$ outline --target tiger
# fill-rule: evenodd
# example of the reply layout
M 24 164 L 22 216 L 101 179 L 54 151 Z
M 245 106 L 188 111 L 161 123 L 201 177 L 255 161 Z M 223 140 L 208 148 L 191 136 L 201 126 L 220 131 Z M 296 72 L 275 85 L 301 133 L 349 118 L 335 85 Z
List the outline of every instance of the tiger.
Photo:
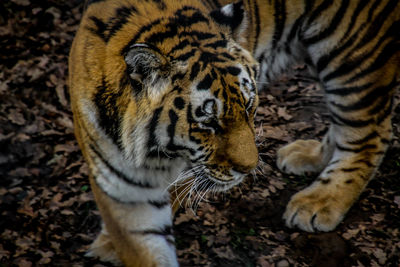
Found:
M 366 0 L 245 0 L 236 2 L 220 0 L 93 0 L 88 3 L 72 45 L 69 58 L 69 86 L 76 138 L 90 170 L 89 180 L 102 220 L 101 232 L 91 246 L 88 255 L 126 266 L 178 266 L 172 230 L 172 216 L 176 209 L 176 199 L 180 202 L 193 187 L 212 188 L 216 191 L 226 191 L 239 183 L 258 166 L 259 158 L 255 138 L 254 119 L 258 104 L 258 85 L 270 83 L 297 62 L 304 62 L 315 76 L 324 91 L 331 124 L 323 140 L 297 140 L 277 150 L 277 167 L 285 173 L 299 175 L 311 172 L 319 173 L 318 178 L 309 186 L 292 196 L 283 215 L 286 225 L 310 232 L 334 230 L 374 175 L 390 143 L 392 133 L 391 114 L 394 92 L 399 83 L 400 43 L 400 5 L 397 0 L 370 1 Z M 171 187 L 181 180 L 179 194 L 170 194 Z

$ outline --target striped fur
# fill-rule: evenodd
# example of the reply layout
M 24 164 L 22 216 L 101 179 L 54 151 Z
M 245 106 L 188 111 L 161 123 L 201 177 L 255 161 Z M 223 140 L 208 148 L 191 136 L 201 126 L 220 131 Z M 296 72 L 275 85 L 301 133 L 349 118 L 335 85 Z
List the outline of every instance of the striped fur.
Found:
M 287 207 L 284 218 L 288 227 L 298 227 L 307 231 L 329 231 L 335 228 L 372 178 L 381 162 L 392 136 L 391 117 L 393 94 L 400 81 L 400 2 L 393 0 L 376 1 L 358 0 L 332 0 L 248 1 L 244 0 L 244 5 L 252 21 L 245 38 L 248 42 L 242 46 L 247 48 L 260 63 L 261 75 L 259 79 L 260 83 L 268 83 L 290 66 L 299 62 L 305 62 L 315 75 L 325 92 L 327 106 L 331 116 L 331 126 L 322 142 L 311 140 L 299 140 L 282 148 L 278 152 L 277 166 L 284 172 L 300 175 L 309 172 L 320 173 L 318 178 L 313 184 L 293 196 Z
M 116 1 L 90 1 L 73 44 L 70 56 L 70 88 L 76 135 L 85 158 L 90 168 L 90 182 L 104 223 L 103 230 L 91 247 L 89 255 L 117 263 L 121 262 L 128 266 L 177 266 L 172 229 L 170 196 L 168 190 L 175 185 L 183 185 L 172 193 L 178 198 L 173 207 L 197 190 L 226 190 L 242 181 L 246 174 L 257 165 L 258 157 L 255 141 L 253 120 L 258 101 L 255 80 L 258 65 L 252 56 L 235 41 L 243 34 L 240 22 L 232 27 L 228 21 L 220 22 L 213 19 L 219 12 L 200 2 L 186 1 Z M 243 9 L 236 4 L 236 11 L 243 14 Z
M 260 66 L 259 83 L 268 83 L 294 63 L 305 61 L 315 74 L 324 90 L 332 124 L 323 141 L 299 140 L 278 150 L 278 167 L 288 173 L 320 172 L 319 178 L 310 186 L 293 196 L 284 215 L 287 225 L 309 231 L 328 231 L 334 229 L 376 172 L 391 138 L 390 116 L 394 89 L 399 84 L 400 38 L 397 32 L 400 25 L 400 4 L 393 0 L 374 1 L 362 0 L 246 0 L 231 5 L 229 1 L 197 0 L 167 1 L 102 0 L 89 1 L 70 53 L 70 88 L 76 135 L 91 172 L 90 181 L 104 224 L 103 230 L 93 244 L 89 254 L 117 263 L 122 262 L 127 266 L 177 266 L 171 226 L 170 184 L 184 184 L 173 194 L 180 201 L 190 192 L 201 189 L 225 190 L 237 184 L 256 166 L 258 158 L 254 140 L 254 114 L 258 101 L 255 80 Z

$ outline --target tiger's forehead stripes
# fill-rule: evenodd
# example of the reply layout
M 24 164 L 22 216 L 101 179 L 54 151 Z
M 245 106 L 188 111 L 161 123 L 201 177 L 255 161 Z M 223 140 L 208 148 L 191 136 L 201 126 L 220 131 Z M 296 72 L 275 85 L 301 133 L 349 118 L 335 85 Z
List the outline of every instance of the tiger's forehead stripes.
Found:
M 123 6 L 115 10 L 115 15 L 111 17 L 105 22 L 95 16 L 91 16 L 89 19 L 94 22 L 96 28 L 88 26 L 87 29 L 93 33 L 99 36 L 106 43 L 128 22 L 128 18 L 132 15 L 137 14 L 138 10 L 133 6 Z
M 185 6 L 176 10 L 173 16 L 166 18 L 159 18 L 152 21 L 151 22 L 140 27 L 137 34 L 132 38 L 128 45 L 123 48 L 122 52 L 123 56 L 129 49 L 131 45 L 142 41 L 146 43 L 161 44 L 178 36 L 180 39 L 189 38 L 193 41 L 202 41 L 216 37 L 216 34 L 202 31 L 205 26 L 208 30 L 210 27 L 209 23 L 209 18 L 203 15 L 202 11 L 197 8 Z M 163 31 L 154 31 L 158 27 Z M 178 47 L 173 50 L 179 49 Z

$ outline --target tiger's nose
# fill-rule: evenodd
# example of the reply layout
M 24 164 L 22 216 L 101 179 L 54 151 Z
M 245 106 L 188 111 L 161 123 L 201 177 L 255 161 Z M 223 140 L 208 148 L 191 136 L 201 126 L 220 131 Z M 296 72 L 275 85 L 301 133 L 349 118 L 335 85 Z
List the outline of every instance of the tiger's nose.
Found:
M 248 173 L 256 167 L 258 163 L 258 151 L 255 142 L 254 135 L 249 126 L 245 124 L 245 126 L 239 128 L 239 127 L 232 131 L 228 139 L 227 156 L 232 165 L 233 170 L 242 173 Z

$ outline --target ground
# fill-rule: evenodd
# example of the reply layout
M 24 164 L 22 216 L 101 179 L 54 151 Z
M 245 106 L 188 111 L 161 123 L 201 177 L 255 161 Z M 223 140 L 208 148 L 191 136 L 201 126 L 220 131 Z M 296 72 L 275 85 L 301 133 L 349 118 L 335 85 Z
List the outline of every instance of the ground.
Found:
M 107 266 L 111 265 L 84 256 L 86 250 L 100 229 L 99 215 L 88 184 L 87 169 L 74 137 L 66 78 L 68 52 L 84 6 L 77 0 L 65 1 L 51 0 L 38 2 L 29 0 L 12 0 L 0 2 L 0 126 L 0 266 Z M 329 233 L 310 234 L 286 228 L 281 218 L 290 196 L 310 183 L 314 177 L 299 177 L 286 175 L 277 170 L 275 158 L 277 148 L 298 138 L 321 138 L 327 129 L 328 117 L 323 104 L 322 92 L 317 89 L 303 66 L 297 66 L 294 75 L 282 77 L 278 83 L 260 94 L 261 104 L 256 119 L 259 149 L 262 161 L 256 177 L 249 177 L 244 183 L 225 194 L 210 196 L 195 210 L 181 208 L 176 215 L 174 229 L 180 266 L 390 266 L 400 266 L 400 115 L 399 92 L 395 97 L 393 141 L 379 172 L 336 230 Z

